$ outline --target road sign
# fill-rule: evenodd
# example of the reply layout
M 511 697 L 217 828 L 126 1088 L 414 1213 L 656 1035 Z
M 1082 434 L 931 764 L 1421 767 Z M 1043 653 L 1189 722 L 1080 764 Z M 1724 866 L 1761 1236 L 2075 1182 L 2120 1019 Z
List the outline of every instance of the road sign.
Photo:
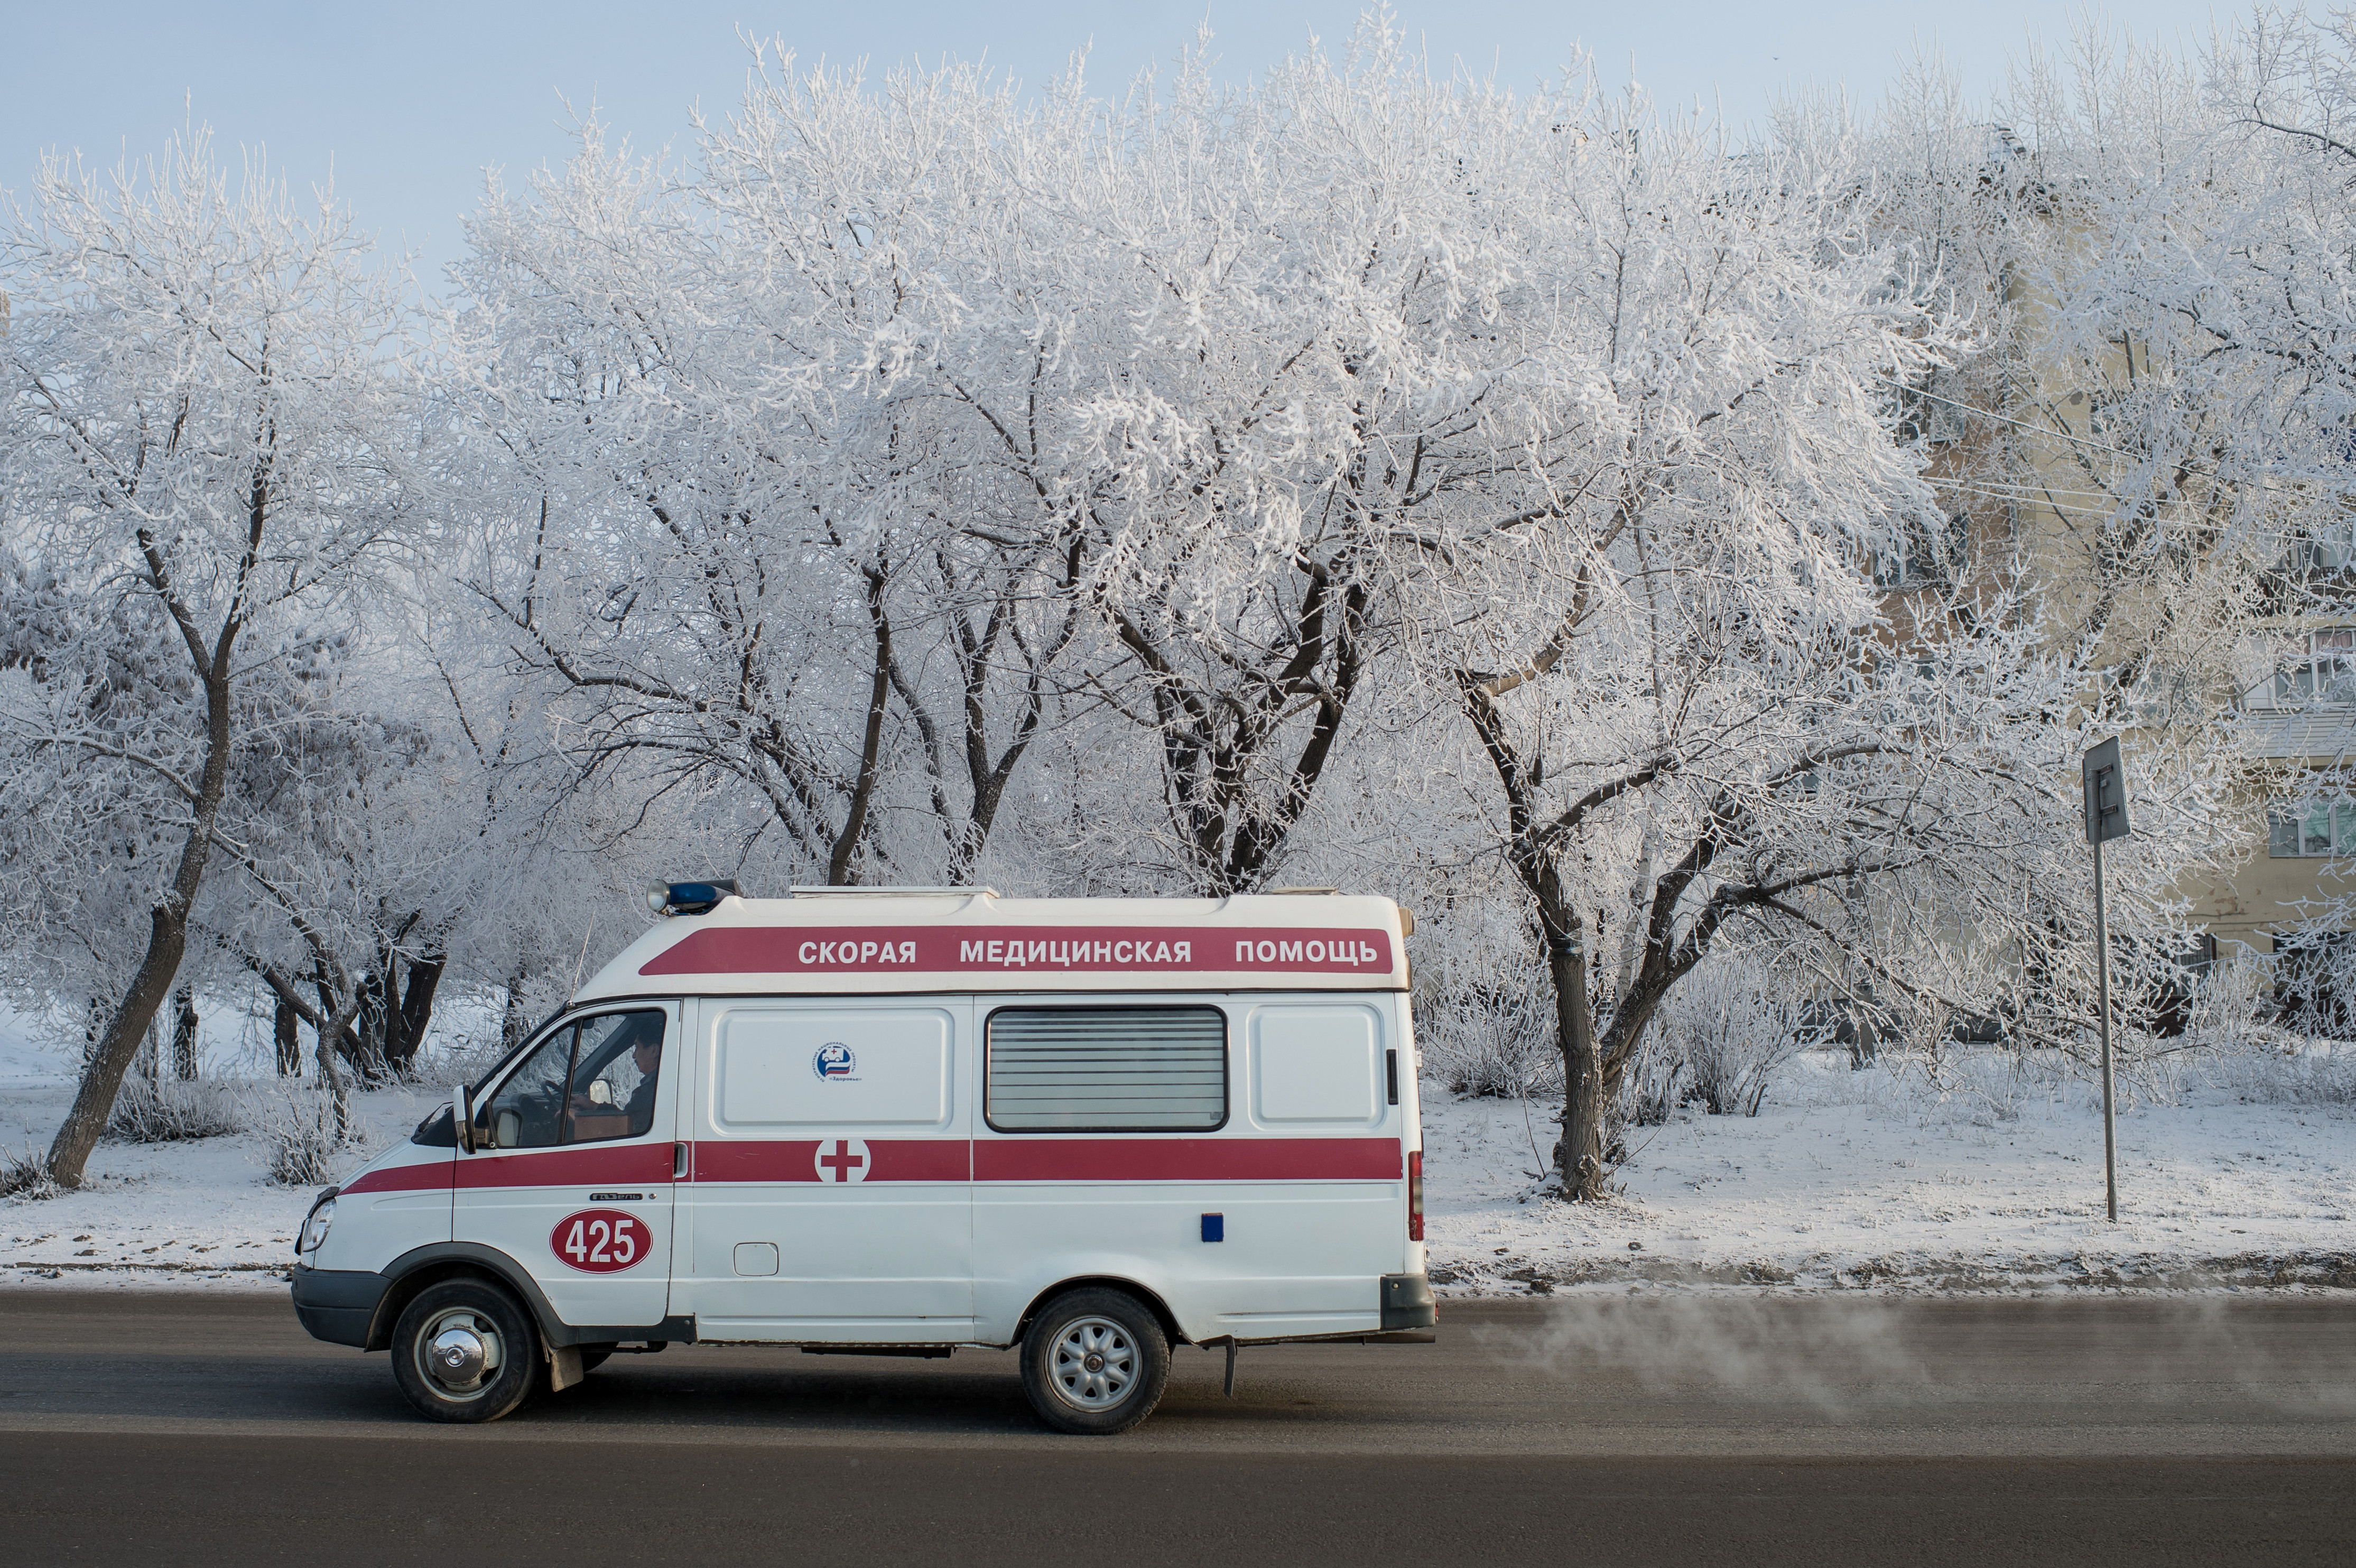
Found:
M 2107 840 L 2126 837 L 2131 833 L 2118 740 L 2115 736 L 2088 750 L 2083 764 L 2083 806 L 2087 843 L 2096 844 Z
M 2131 832 L 2118 738 L 2115 736 L 2089 749 L 2083 762 L 2083 808 L 2086 834 L 2094 852 L 2095 931 L 2097 950 L 2099 1025 L 2105 1152 L 2106 1211 L 2110 1221 L 2117 1219 L 2115 1099 L 2108 977 L 2109 968 L 2102 845 L 2107 840 L 2127 837 Z

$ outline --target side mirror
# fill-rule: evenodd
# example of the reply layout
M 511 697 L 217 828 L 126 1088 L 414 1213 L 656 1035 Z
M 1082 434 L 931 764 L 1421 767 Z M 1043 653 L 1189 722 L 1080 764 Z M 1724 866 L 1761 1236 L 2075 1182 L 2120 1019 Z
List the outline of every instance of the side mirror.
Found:
M 461 1083 L 454 1091 L 453 1110 L 454 1124 L 457 1145 L 464 1152 L 472 1153 L 475 1147 L 474 1139 L 473 1111 L 470 1088 Z
M 520 1115 L 513 1110 L 501 1110 L 496 1113 L 493 1131 L 494 1147 L 509 1148 L 519 1146 L 521 1140 Z

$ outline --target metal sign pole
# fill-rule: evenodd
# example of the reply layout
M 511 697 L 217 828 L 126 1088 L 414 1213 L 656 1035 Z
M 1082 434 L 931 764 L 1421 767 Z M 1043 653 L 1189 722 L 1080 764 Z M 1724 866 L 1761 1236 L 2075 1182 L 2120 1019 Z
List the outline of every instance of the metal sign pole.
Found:
M 2098 993 L 2100 1015 L 2101 1068 L 2104 1140 L 2106 1207 L 2108 1220 L 2117 1220 L 2114 1077 L 2108 977 L 2109 967 L 2103 865 L 2103 840 L 2098 835 L 2094 843 L 2095 916 L 2098 953 Z
M 2117 1220 L 2115 1084 L 2109 990 L 2109 961 L 2103 856 L 2104 841 L 2131 834 L 2118 738 L 2115 736 L 2090 748 L 2082 760 L 2085 833 L 2094 852 L 2094 897 L 2097 951 L 2099 1024 L 2104 1118 L 2106 1212 L 2112 1223 Z

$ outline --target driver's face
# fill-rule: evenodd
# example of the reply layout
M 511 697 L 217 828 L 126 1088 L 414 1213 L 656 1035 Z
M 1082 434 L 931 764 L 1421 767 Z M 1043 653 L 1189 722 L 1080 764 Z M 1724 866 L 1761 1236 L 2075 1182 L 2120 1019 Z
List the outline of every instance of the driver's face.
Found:
M 659 1040 L 642 1040 L 637 1044 L 634 1049 L 634 1058 L 640 1073 L 651 1072 L 659 1058 Z

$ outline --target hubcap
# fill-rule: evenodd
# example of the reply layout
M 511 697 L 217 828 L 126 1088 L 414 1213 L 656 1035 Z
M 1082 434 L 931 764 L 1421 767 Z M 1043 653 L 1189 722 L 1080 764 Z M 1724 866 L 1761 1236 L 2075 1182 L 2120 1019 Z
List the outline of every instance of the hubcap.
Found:
M 482 1339 L 470 1328 L 449 1328 L 435 1337 L 430 1353 L 440 1379 L 450 1385 L 466 1385 L 478 1381 L 484 1366 L 485 1352 Z
M 455 1400 L 469 1400 L 482 1394 L 503 1361 L 501 1343 L 496 1326 L 481 1315 L 466 1309 L 456 1309 L 438 1316 L 417 1337 L 416 1359 L 420 1371 L 439 1394 Z
M 1058 1330 L 1050 1355 L 1049 1381 L 1066 1402 L 1082 1410 L 1102 1411 L 1121 1403 L 1132 1391 L 1137 1371 L 1136 1349 L 1123 1327 L 1111 1320 L 1091 1316 L 1072 1321 Z

